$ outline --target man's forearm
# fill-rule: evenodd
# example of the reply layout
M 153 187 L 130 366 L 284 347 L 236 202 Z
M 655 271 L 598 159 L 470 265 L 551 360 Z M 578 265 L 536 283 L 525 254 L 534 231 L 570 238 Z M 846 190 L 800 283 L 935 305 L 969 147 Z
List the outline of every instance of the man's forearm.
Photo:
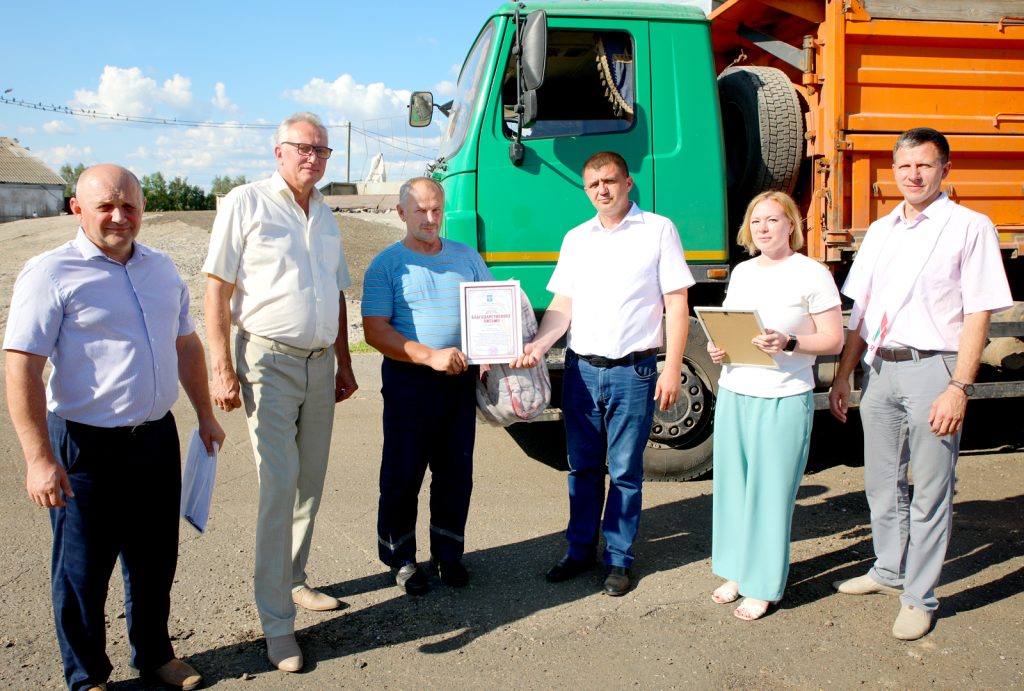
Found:
M 858 329 L 852 328 L 848 332 L 845 345 L 842 351 L 836 375 L 836 379 L 848 380 L 852 374 L 867 347 L 866 343 L 860 335 Z
M 339 315 L 338 332 L 334 346 L 335 354 L 339 367 L 351 367 L 351 360 L 348 325 L 347 306 L 344 293 L 340 291 L 339 296 Z
M 543 317 L 537 333 L 532 342 L 546 352 L 565 334 L 571 324 L 572 306 L 572 299 L 562 295 L 556 294 L 552 300 Z
M 384 317 L 364 317 L 363 321 L 365 338 L 368 344 L 379 351 L 384 355 L 395 360 L 417 364 L 428 364 L 429 358 L 432 351 L 429 347 L 405 337 L 399 332 Z
M 53 460 L 53 451 L 50 444 L 46 421 L 47 412 L 45 386 L 41 377 L 46 358 L 25 353 L 9 351 L 6 356 L 5 370 L 8 410 L 27 463 L 32 464 L 42 459 Z
M 680 370 L 688 336 L 689 321 L 688 304 L 688 290 L 682 290 L 664 295 L 666 322 L 666 344 L 665 367 L 672 367 Z
M 204 312 L 206 325 L 207 339 L 210 355 L 211 367 L 215 373 L 226 371 L 233 371 L 230 343 L 230 327 L 231 323 L 230 306 L 230 297 L 233 287 L 229 287 L 217 278 L 209 277 L 207 281 L 206 291 L 204 299 Z
M 177 344 L 179 380 L 195 411 L 198 418 L 202 419 L 212 417 L 213 411 L 209 391 L 208 374 L 202 344 L 197 334 L 193 332 L 187 336 L 179 337 Z
M 965 315 L 963 327 L 959 343 L 957 362 L 952 378 L 964 384 L 974 383 L 980 363 L 981 356 L 987 341 L 991 312 L 983 311 Z

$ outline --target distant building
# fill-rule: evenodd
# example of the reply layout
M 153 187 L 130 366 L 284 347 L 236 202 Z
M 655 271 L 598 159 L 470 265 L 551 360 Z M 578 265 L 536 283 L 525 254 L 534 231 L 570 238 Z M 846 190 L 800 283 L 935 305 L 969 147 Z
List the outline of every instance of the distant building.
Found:
M 16 139 L 0 137 L 0 222 L 29 218 L 59 215 L 65 208 L 64 190 L 66 182 L 60 176 L 18 143 Z

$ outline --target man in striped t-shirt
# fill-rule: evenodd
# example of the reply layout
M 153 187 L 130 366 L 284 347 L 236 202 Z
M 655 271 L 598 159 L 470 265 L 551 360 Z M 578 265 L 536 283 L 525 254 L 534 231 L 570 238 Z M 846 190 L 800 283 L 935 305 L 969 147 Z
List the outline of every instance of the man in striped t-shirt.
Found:
M 439 237 L 444 205 L 444 189 L 433 179 L 421 177 L 409 180 L 401 188 L 397 211 L 408 229 L 404 240 L 383 250 L 369 265 L 364 280 L 362 311 L 366 342 L 385 355 L 382 366 L 383 443 L 378 520 L 378 549 L 381 560 L 396 571 L 396 583 L 409 595 L 422 595 L 430 589 L 426 575 L 416 564 L 415 526 L 419 491 L 427 467 L 431 469 L 430 534 L 431 564 L 444 584 L 459 588 L 468 582 L 468 575 L 461 562 L 472 484 L 472 459 L 475 436 L 475 380 L 479 369 L 470 366 L 459 347 L 461 340 L 459 297 L 459 282 L 493 280 L 478 253 L 469 246 Z

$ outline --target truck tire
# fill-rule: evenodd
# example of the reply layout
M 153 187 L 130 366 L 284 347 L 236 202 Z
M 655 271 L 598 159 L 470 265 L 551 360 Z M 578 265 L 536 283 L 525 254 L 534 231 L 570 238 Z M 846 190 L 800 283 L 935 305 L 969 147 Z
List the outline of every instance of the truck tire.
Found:
M 718 80 L 724 139 L 729 202 L 731 211 L 742 213 L 751 198 L 766 190 L 779 190 L 791 195 L 798 179 L 804 150 L 804 128 L 799 98 L 789 78 L 778 69 L 766 67 L 734 67 L 723 71 Z
M 714 408 L 720 366 L 713 363 L 706 349 L 707 341 L 703 330 L 695 319 L 691 318 L 682 371 L 682 389 L 679 400 L 672 409 L 662 412 L 656 407 L 651 433 L 644 455 L 644 476 L 647 481 L 679 481 L 697 478 L 709 472 L 712 466 L 712 437 Z

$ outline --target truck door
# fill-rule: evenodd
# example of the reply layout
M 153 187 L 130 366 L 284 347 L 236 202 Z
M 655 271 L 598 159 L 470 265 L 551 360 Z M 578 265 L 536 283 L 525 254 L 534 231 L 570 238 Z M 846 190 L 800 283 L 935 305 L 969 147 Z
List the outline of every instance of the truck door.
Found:
M 515 121 L 511 108 L 516 103 L 515 58 L 511 55 L 512 35 L 508 30 L 503 40 L 504 67 L 490 91 L 478 148 L 478 248 L 497 279 L 518 278 L 536 309 L 547 307 L 551 299 L 545 288 L 566 232 L 596 213 L 582 189 L 581 167 L 592 154 L 605 150 L 617 151 L 626 159 L 635 182 L 631 198 L 647 208 L 653 200 L 653 161 L 651 152 L 650 115 L 640 104 L 650 103 L 649 46 L 646 21 L 589 20 L 574 17 L 570 28 L 566 19 L 549 18 L 546 79 L 537 93 L 537 118 L 522 129 L 525 157 L 520 167 L 512 164 L 508 152 Z

